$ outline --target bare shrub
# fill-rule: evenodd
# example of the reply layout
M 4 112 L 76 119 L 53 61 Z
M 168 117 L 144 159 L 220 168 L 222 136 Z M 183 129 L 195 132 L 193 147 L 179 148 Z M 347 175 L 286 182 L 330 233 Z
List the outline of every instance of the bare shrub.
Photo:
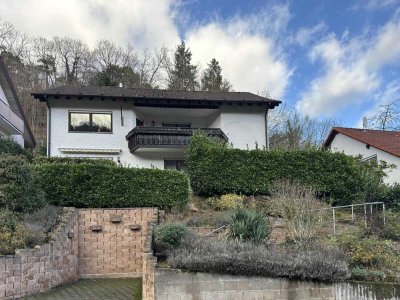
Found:
M 169 265 L 174 268 L 186 269 L 191 271 L 200 272 L 208 272 L 226 274 L 253 275 L 275 277 L 284 277 L 300 279 L 311 279 L 327 281 L 334 281 L 348 279 L 350 276 L 345 254 L 337 248 L 329 247 L 300 248 L 294 246 L 283 248 L 278 248 L 270 246 L 258 245 L 251 243 L 241 243 L 203 238 L 193 235 L 188 235 L 183 238 L 180 247 L 169 253 L 168 260 Z
M 298 244 L 304 245 L 309 243 L 314 238 L 326 219 L 328 211 L 320 209 L 327 206 L 316 198 L 316 190 L 313 186 L 305 185 L 299 182 L 286 180 L 274 182 L 270 187 L 270 211 L 284 219 L 286 231 L 286 238 Z
M 48 205 L 32 213 L 24 214 L 23 219 L 23 223 L 29 230 L 34 231 L 45 233 L 49 232 L 59 221 L 60 217 L 62 213 L 62 207 Z

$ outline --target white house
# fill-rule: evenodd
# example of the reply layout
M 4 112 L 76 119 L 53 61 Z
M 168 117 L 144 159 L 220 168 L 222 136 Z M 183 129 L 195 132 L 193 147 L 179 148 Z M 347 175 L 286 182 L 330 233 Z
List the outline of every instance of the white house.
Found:
M 349 155 L 362 155 L 365 160 L 385 161 L 387 163 L 397 167 L 387 172 L 387 176 L 384 181 L 389 184 L 400 183 L 400 131 L 388 131 L 364 129 L 334 127 L 330 133 L 324 144 L 325 147 L 332 149 L 332 151 L 339 151 Z
M 0 136 L 4 136 L 12 138 L 22 146 L 27 148 L 31 148 L 35 147 L 35 141 L 18 98 L 10 76 L 7 70 L 7 68 L 1 56 L 0 57 Z
M 218 92 L 184 91 L 112 87 L 64 86 L 33 94 L 34 98 L 47 103 L 48 109 L 48 156 L 94 157 L 111 158 L 127 166 L 184 169 L 185 150 L 193 131 L 200 129 L 210 135 L 226 140 L 235 147 L 241 149 L 253 149 L 257 146 L 261 148 L 266 146 L 266 118 L 268 110 L 278 105 L 280 101 L 274 100 L 243 92 Z

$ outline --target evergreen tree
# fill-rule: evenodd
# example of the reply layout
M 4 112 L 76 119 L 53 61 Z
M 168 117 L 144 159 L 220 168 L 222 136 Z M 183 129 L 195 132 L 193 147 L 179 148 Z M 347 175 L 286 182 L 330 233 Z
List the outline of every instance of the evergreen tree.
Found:
M 178 90 L 195 90 L 198 86 L 198 82 L 196 81 L 197 73 L 197 66 L 191 64 L 192 53 L 186 47 L 183 41 L 177 48 L 174 55 L 174 68 L 171 73 L 169 85 L 169 89 Z
M 218 61 L 214 58 L 213 58 L 208 65 L 208 68 L 204 71 L 201 79 L 202 89 L 204 91 L 227 91 L 231 90 L 232 86 L 231 85 L 228 81 L 223 79 L 222 74 L 222 69 Z

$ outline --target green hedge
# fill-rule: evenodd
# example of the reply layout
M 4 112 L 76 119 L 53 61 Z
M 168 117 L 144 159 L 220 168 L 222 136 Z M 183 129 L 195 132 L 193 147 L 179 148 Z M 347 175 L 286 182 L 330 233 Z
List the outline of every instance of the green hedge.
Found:
M 40 188 L 37 183 L 37 174 L 31 170 L 26 158 L 20 155 L 16 156 L 12 156 L 7 154 L 2 154 L 0 157 L 0 208 L 4 208 L 11 211 L 24 213 L 27 212 L 32 212 L 46 205 L 44 192 Z
M 186 176 L 181 172 L 153 169 L 144 169 L 126 168 L 115 166 L 106 165 L 100 162 L 96 163 L 86 163 L 82 162 L 77 164 L 53 163 L 45 163 L 37 164 L 32 166 L 37 172 L 41 186 L 45 192 L 47 199 L 51 204 L 59 206 L 69 206 L 81 208 L 109 208 L 132 207 L 158 207 L 163 209 L 186 204 L 188 201 L 188 181 Z
M 10 138 L 6 137 L 2 137 L 0 134 L 0 155 L 8 154 L 13 155 L 20 155 L 25 156 L 28 160 L 32 160 L 32 155 L 30 151 L 25 150 L 22 146 Z
M 273 180 L 284 179 L 296 180 L 316 186 L 321 196 L 333 197 L 335 204 L 347 204 L 359 200 L 362 195 L 364 182 L 362 169 L 357 159 L 340 153 L 333 153 L 316 149 L 287 151 L 277 150 L 270 151 L 260 150 L 245 150 L 233 149 L 224 144 L 214 142 L 201 134 L 197 133 L 193 137 L 189 147 L 187 161 L 191 186 L 196 194 L 208 196 L 232 193 L 252 195 L 261 194 L 268 194 L 268 186 Z
M 33 157 L 33 163 L 38 164 L 47 164 L 45 163 L 54 164 L 78 164 L 82 163 L 89 164 L 101 165 L 116 166 L 116 163 L 111 159 L 97 159 L 85 158 L 63 157 L 50 157 L 38 155 Z

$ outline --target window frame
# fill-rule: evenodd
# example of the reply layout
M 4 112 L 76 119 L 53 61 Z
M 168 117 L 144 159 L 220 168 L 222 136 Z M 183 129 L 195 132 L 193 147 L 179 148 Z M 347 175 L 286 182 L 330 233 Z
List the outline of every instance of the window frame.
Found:
M 187 169 L 186 160 L 181 158 L 177 159 L 178 158 L 164 158 L 164 170 L 174 170 L 186 173 L 184 169 L 182 168 L 178 169 L 178 163 L 184 162 L 182 163 L 184 164 L 186 169 Z M 167 161 L 174 161 L 175 163 L 175 169 L 167 169 L 166 166 Z
M 68 133 L 89 133 L 94 134 L 92 133 L 101 134 L 113 134 L 113 128 L 114 130 L 113 123 L 113 115 L 112 111 L 86 111 L 78 110 L 80 111 L 74 110 L 69 110 L 68 113 L 68 126 L 67 124 L 68 129 Z M 89 122 L 91 129 L 93 126 L 93 119 L 92 115 L 95 114 L 105 114 L 110 115 L 111 119 L 111 131 L 107 132 L 89 131 L 74 131 L 70 130 L 71 122 L 71 114 L 74 114 L 72 113 L 81 114 L 89 114 Z

